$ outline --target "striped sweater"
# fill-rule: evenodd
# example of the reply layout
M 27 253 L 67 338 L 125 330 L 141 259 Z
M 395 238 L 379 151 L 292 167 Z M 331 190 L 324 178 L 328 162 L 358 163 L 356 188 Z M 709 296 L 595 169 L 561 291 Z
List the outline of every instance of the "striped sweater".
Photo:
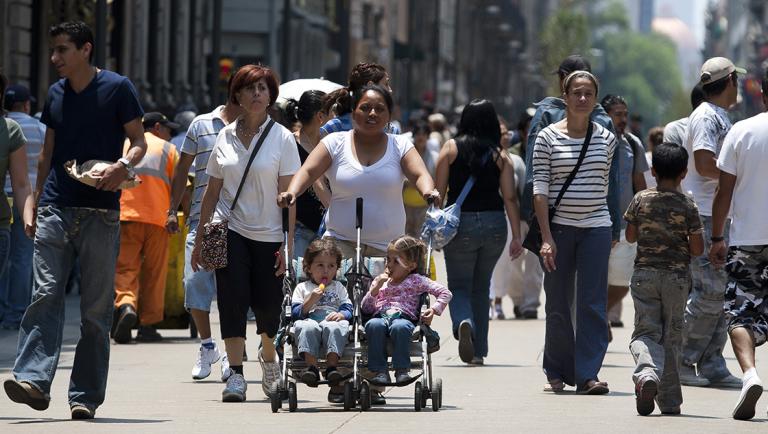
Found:
M 579 227 L 603 227 L 612 225 L 607 200 L 609 173 L 616 146 L 615 135 L 597 123 L 593 123 L 593 132 L 591 141 L 583 162 L 570 186 L 563 196 L 552 222 L 558 224 Z M 553 205 L 565 181 L 577 162 L 584 140 L 583 138 L 572 138 L 557 130 L 553 123 L 538 134 L 533 151 L 533 195 L 546 195 L 549 199 L 549 206 Z

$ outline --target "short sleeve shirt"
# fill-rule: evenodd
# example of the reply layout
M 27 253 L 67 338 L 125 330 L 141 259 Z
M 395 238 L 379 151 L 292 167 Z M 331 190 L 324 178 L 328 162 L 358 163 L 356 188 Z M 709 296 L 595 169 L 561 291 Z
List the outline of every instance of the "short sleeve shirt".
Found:
M 84 90 L 78 93 L 71 88 L 67 79 L 60 80 L 50 87 L 42 115 L 41 121 L 55 132 L 55 140 L 50 169 L 39 202 L 39 206 L 52 205 L 63 207 L 83 207 L 118 210 L 120 192 L 102 191 L 71 178 L 64 169 L 64 163 L 75 159 L 79 165 L 89 160 L 117 161 L 123 154 L 123 145 L 125 137 L 124 124 L 141 117 L 143 113 L 136 90 L 128 78 L 107 70 L 100 70 Z
M 0 149 L 0 182 L 4 183 L 6 179 L 5 174 L 9 169 L 10 154 L 19 149 L 25 144 L 26 140 L 23 134 L 20 126 L 16 121 L 6 118 L 0 118 Z M 0 185 L 0 228 L 5 228 L 9 227 L 11 219 L 11 209 L 6 194 L 2 185 Z
M 690 235 L 701 233 L 703 229 L 696 205 L 690 198 L 680 192 L 672 191 L 658 191 L 655 187 L 640 192 L 635 195 L 624 215 L 624 220 L 637 227 L 637 254 L 634 265 L 639 268 L 652 269 L 658 269 L 683 273 L 688 273 L 691 258 L 688 239 Z
M 219 106 L 211 112 L 197 116 L 191 123 L 181 147 L 181 152 L 194 156 L 193 165 L 189 168 L 194 177 L 194 183 L 188 222 L 190 227 L 194 228 L 199 220 L 202 198 L 208 183 L 208 176 L 206 172 L 208 160 L 215 145 L 218 134 L 226 125 L 222 117 L 223 106 Z
M 404 177 L 400 160 L 415 146 L 404 136 L 388 135 L 387 150 L 381 158 L 370 166 L 362 166 L 354 155 L 351 148 L 352 131 L 338 133 L 333 133 L 323 138 L 320 144 L 325 146 L 332 159 L 331 165 L 326 173 L 332 193 L 326 223 L 326 235 L 343 240 L 351 241 L 356 239 L 355 221 L 356 198 L 364 197 L 362 243 L 381 250 L 386 250 L 388 243 L 397 237 L 403 235 L 405 228 L 405 211 L 402 196 Z
M 732 216 L 728 243 L 732 246 L 759 246 L 768 245 L 768 225 L 765 220 L 768 215 L 768 184 L 765 174 L 768 164 L 768 113 L 764 112 L 735 124 L 726 137 L 716 165 L 719 169 L 736 177 L 731 210 Z
M 698 106 L 690 116 L 686 136 L 685 147 L 689 154 L 688 167 L 688 173 L 683 182 L 683 189 L 691 193 L 702 215 L 711 216 L 713 198 L 718 184 L 718 180 L 702 176 L 696 171 L 694 153 L 700 150 L 710 151 L 715 157 L 719 155 L 724 139 L 731 127 L 731 123 L 724 108 L 705 102 Z
M 269 116 L 246 148 L 235 133 L 236 121 L 223 128 L 217 137 L 216 143 L 208 161 L 206 171 L 209 176 L 224 180 L 215 211 L 214 221 L 228 221 L 228 228 L 249 239 L 262 242 L 279 242 L 283 241 L 281 209 L 277 206 L 278 178 L 295 174 L 301 166 L 294 137 L 284 126 L 275 123 L 272 127 L 253 161 L 234 210 L 230 211 L 231 205 L 236 194 L 253 148 L 263 132 L 270 119 Z

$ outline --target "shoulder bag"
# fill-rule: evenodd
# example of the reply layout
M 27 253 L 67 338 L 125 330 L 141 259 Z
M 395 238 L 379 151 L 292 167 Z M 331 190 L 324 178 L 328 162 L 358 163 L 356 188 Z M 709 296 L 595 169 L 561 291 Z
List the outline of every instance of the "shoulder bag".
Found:
M 548 208 L 548 221 L 551 223 L 557 209 L 566 191 L 569 187 L 574 179 L 583 161 L 590 143 L 593 131 L 593 123 L 590 121 L 584 142 L 577 161 L 574 167 L 568 176 L 561 189 L 553 205 Z M 524 248 L 539 256 L 541 248 L 543 243 L 541 231 L 537 218 L 534 213 L 533 218 L 529 226 L 529 230 L 522 244 Z
M 228 223 L 226 220 L 219 222 L 209 222 L 205 224 L 203 230 L 201 248 L 201 260 L 203 267 L 207 270 L 211 270 L 223 268 L 227 266 L 227 243 Z M 253 161 L 268 134 L 274 124 L 274 120 L 270 120 L 263 132 L 254 146 L 247 164 L 237 191 L 229 210 L 233 212 L 238 199 Z

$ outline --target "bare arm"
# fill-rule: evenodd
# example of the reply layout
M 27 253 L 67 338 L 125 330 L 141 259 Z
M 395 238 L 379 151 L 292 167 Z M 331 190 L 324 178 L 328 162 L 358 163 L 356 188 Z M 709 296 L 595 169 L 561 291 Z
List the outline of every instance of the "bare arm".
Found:
M 719 179 L 720 175 L 720 170 L 717 168 L 716 163 L 717 158 L 713 152 L 701 149 L 694 151 L 694 157 L 695 169 L 701 176 L 713 179 Z
M 19 148 L 10 154 L 9 163 L 9 168 L 15 205 L 23 219 L 25 233 L 31 238 L 34 234 L 34 200 L 27 172 L 28 167 L 26 145 L 24 145 Z
M 509 247 L 509 254 L 512 259 L 517 258 L 522 252 L 522 244 L 520 226 L 520 220 L 518 204 L 517 191 L 514 178 L 514 166 L 506 151 L 501 151 L 501 163 L 500 186 L 503 201 L 508 221 L 512 231 L 513 237 Z
M 38 159 L 38 166 L 36 184 L 34 194 L 34 201 L 35 207 L 39 200 L 39 197 L 42 192 L 50 171 L 51 161 L 55 143 L 55 131 L 50 127 L 46 129 L 43 147 Z
M 144 132 L 140 117 L 136 118 L 123 125 L 127 137 L 128 137 L 130 144 L 125 156 L 133 167 L 141 161 L 146 151 L 147 147 L 144 137 Z M 120 162 L 116 162 L 100 173 L 101 179 L 96 183 L 96 188 L 100 190 L 117 191 L 121 183 L 129 177 L 129 172 Z
M 702 255 L 704 252 L 704 244 L 703 233 L 699 233 L 695 234 L 689 236 L 689 248 L 691 256 L 694 257 Z
M 178 208 L 186 190 L 187 179 L 189 170 L 194 160 L 194 155 L 181 152 L 179 160 L 174 170 L 174 174 L 171 189 L 171 197 L 166 224 L 167 231 L 171 233 L 175 233 L 179 231 L 177 217 L 175 212 Z
M 289 254 L 292 258 L 293 254 L 293 248 L 294 234 L 296 218 L 296 206 L 289 207 L 289 229 L 288 240 Z M 291 182 L 294 175 L 290 175 L 286 176 L 278 176 L 278 192 L 287 190 Z M 280 265 L 285 266 L 284 261 L 281 261 Z M 267 206 L 272 206 L 269 204 L 264 204 Z M 282 248 L 280 252 L 282 255 Z
M 629 243 L 635 243 L 637 240 L 637 228 L 634 224 L 628 223 L 625 232 L 626 241 Z
M 737 178 L 736 176 L 721 170 L 720 174 L 718 187 L 713 200 L 712 215 L 712 237 L 722 237 L 724 234 L 725 221 L 731 206 L 732 197 Z M 711 263 L 717 267 L 724 265 L 727 252 L 727 244 L 723 241 L 713 241 L 710 246 L 709 257 Z M 693 251 L 693 246 L 691 245 L 691 255 L 696 256 Z M 691 243 L 693 237 L 689 237 L 689 243 Z M 703 250 L 703 239 L 702 244 L 701 250 Z
M 450 168 L 450 164 L 455 160 L 458 151 L 455 144 L 454 140 L 449 140 L 442 147 L 439 154 L 436 166 L 436 187 L 441 198 L 446 198 Z M 442 207 L 442 203 L 436 205 Z
M 647 189 L 647 185 L 646 183 L 644 174 L 641 172 L 633 172 L 633 183 L 634 193 Z M 626 210 L 620 210 L 623 212 Z
M 311 152 L 304 163 L 296 174 L 292 178 L 286 190 L 278 194 L 278 205 L 282 207 L 290 206 L 294 204 L 297 197 L 305 192 L 309 186 L 324 174 L 332 164 L 332 158 L 322 141 Z
M 425 199 L 430 198 L 434 198 L 436 202 L 439 202 L 439 198 L 435 197 L 437 194 L 434 182 L 416 148 L 411 148 L 401 160 L 401 167 L 407 179 L 412 183 Z

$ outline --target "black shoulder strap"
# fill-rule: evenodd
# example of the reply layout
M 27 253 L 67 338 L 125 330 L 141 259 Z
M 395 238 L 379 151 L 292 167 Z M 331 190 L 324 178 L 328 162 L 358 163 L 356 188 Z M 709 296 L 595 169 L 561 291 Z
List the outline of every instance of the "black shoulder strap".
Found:
M 251 153 L 248 161 L 242 178 L 237 191 L 230 208 L 231 211 L 235 209 L 235 206 L 240 194 L 252 163 L 255 157 L 275 122 L 271 118 L 269 122 L 263 132 L 256 143 Z
M 593 131 L 593 123 L 594 122 L 590 121 L 581 151 L 576 164 L 570 173 L 559 193 L 554 204 L 555 209 L 558 207 L 561 200 L 567 190 L 574 179 L 585 157 L 588 147 L 590 143 Z

